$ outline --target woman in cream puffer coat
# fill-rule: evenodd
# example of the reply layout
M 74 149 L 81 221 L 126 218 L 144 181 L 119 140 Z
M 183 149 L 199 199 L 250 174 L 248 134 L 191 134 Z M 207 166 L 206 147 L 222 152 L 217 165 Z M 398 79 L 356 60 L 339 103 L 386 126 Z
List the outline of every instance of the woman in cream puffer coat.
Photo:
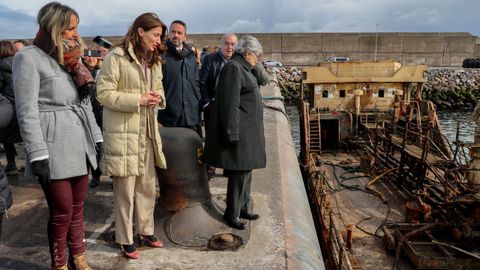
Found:
M 103 126 L 104 144 L 102 151 L 101 169 L 104 175 L 112 175 L 114 196 L 115 222 L 115 239 L 121 246 L 125 256 L 131 259 L 139 259 L 139 254 L 133 242 L 133 213 L 136 217 L 136 231 L 143 244 L 152 247 L 162 247 L 163 243 L 154 236 L 154 221 L 153 214 L 155 203 L 155 166 L 166 169 L 166 164 L 156 118 L 157 110 L 165 108 L 165 100 L 162 82 L 161 55 L 165 50 L 162 42 L 166 32 L 166 27 L 154 13 L 146 13 L 139 16 L 134 22 L 128 31 L 124 39 L 108 53 L 97 76 L 97 100 L 103 104 Z
M 101 165 L 101 169 L 104 175 L 117 176 L 134 176 L 143 175 L 145 170 L 144 157 L 146 149 L 146 120 L 149 109 L 145 106 L 139 106 L 140 95 L 150 90 L 150 86 L 144 78 L 142 65 L 133 53 L 133 49 L 130 45 L 128 53 L 119 47 L 114 48 L 106 57 L 97 78 L 97 99 L 104 105 L 103 118 L 103 131 L 104 141 Z M 164 109 L 165 107 L 161 65 L 157 64 L 151 68 L 151 79 L 152 90 L 160 95 L 163 102 L 159 104 L 158 109 Z M 158 129 L 158 121 L 153 121 L 153 126 L 155 130 L 153 139 L 154 143 L 155 165 L 161 168 L 166 168 L 166 164 L 162 149 L 162 145 Z M 127 59 L 126 54 L 131 54 L 135 61 L 131 62 Z
M 150 86 L 145 81 L 141 64 L 136 58 L 131 47 L 127 53 L 122 48 L 116 47 L 108 54 L 103 63 L 97 79 L 97 98 L 103 105 L 103 136 L 104 140 L 102 160 L 99 164 L 104 175 L 119 176 L 136 176 L 145 174 L 145 154 L 147 130 L 147 119 L 148 107 L 139 105 L 140 96 L 148 91 Z M 165 158 L 162 151 L 162 143 L 158 129 L 158 121 L 151 121 L 155 130 L 153 140 L 154 144 L 155 166 L 162 168 L 166 168 Z M 157 92 L 163 101 L 165 95 L 163 91 L 161 65 L 156 65 L 151 68 L 152 91 Z M 132 54 L 135 62 L 129 62 L 125 56 L 127 54 Z M 165 101 L 159 104 L 158 109 L 165 109 Z

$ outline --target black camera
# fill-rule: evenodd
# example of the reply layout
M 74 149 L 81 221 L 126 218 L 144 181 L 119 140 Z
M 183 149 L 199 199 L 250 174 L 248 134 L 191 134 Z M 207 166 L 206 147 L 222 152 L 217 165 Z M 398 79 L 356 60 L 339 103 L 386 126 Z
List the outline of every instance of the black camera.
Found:
M 109 49 L 111 48 L 112 44 L 112 43 L 103 37 L 101 36 L 97 36 L 92 39 L 93 43 L 94 42 L 98 45 L 104 48 Z
M 84 52 L 84 57 L 101 57 L 101 51 L 99 50 L 91 50 L 85 49 Z

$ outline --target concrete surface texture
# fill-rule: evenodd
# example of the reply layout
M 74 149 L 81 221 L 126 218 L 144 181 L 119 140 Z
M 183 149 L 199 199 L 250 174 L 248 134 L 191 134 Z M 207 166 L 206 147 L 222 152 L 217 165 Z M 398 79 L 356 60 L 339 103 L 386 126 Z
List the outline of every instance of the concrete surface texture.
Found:
M 253 171 L 252 194 L 255 212 L 261 214 L 261 219 L 249 222 L 246 232 L 239 232 L 221 224 L 221 230 L 239 235 L 246 235 L 244 244 L 237 251 L 215 251 L 202 247 L 188 247 L 175 244 L 167 238 L 161 224 L 162 220 L 156 220 L 156 234 L 165 244 L 165 248 L 155 249 L 140 247 L 141 258 L 137 260 L 129 260 L 123 257 L 118 246 L 113 239 L 113 196 L 109 178 L 103 177 L 98 187 L 89 190 L 85 204 L 85 223 L 88 260 L 93 269 L 324 269 L 323 261 L 298 164 L 286 116 L 283 112 L 283 103 L 277 100 L 268 102 L 270 108 L 265 108 L 264 119 L 267 148 L 267 168 Z M 14 203 L 3 223 L 2 238 L 0 244 L 0 269 L 50 269 L 46 229 L 48 216 L 48 208 L 42 192 L 35 180 L 20 176 L 8 177 L 14 196 Z M 221 207 L 225 206 L 226 180 L 222 175 L 221 169 L 217 169 L 217 175 L 209 181 L 213 200 Z M 278 87 L 264 87 L 261 94 L 265 96 L 280 96 Z M 18 165 L 22 166 L 23 153 L 21 144 L 18 144 Z M 2 152 L 0 162 L 5 165 L 5 157 Z M 191 220 L 191 227 L 198 226 L 195 220 Z

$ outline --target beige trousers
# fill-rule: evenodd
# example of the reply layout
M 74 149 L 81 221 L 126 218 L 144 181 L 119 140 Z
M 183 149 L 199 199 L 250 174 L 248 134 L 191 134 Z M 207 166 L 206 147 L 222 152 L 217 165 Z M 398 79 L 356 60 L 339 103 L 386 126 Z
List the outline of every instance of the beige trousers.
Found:
M 115 241 L 120 244 L 133 244 L 133 215 L 135 212 L 135 217 L 136 233 L 144 235 L 153 235 L 154 231 L 154 219 L 153 215 L 156 195 L 154 158 L 153 145 L 150 139 L 147 140 L 145 159 L 145 175 L 124 177 L 112 177 L 113 181 L 114 203 L 115 225 Z

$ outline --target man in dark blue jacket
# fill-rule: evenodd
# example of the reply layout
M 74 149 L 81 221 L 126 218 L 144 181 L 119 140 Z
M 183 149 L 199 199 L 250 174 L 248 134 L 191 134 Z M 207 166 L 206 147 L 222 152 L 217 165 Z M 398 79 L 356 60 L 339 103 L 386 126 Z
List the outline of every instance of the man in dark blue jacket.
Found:
M 186 32 L 186 24 L 182 21 L 176 20 L 171 23 L 167 42 L 166 43 L 168 49 L 164 57 L 165 62 L 162 68 L 163 72 L 163 83 L 166 99 L 166 109 L 158 112 L 158 120 L 161 125 L 168 127 L 184 127 L 196 130 L 199 122 L 198 113 L 200 94 L 198 83 L 198 71 L 196 61 L 195 54 L 190 45 L 184 43 L 187 37 Z
M 230 59 L 234 53 L 234 49 L 238 42 L 238 39 L 236 35 L 232 33 L 227 33 L 222 38 L 220 42 L 220 48 L 217 52 L 206 55 L 202 61 L 202 63 L 199 75 L 199 81 L 201 97 L 200 104 L 200 108 L 203 113 L 205 130 L 207 131 L 211 112 L 213 110 L 216 92 L 215 89 L 218 77 L 221 69 Z M 210 178 L 215 175 L 215 167 L 207 165 L 207 172 Z
M 211 53 L 204 58 L 200 72 L 199 79 L 201 98 L 200 104 L 201 108 L 204 112 L 205 126 L 206 130 L 208 126 L 209 116 L 212 109 L 216 93 L 215 89 L 218 76 L 222 67 L 228 62 L 234 53 L 234 49 L 238 42 L 238 39 L 236 35 L 232 33 L 227 33 L 222 37 L 220 49 L 215 53 Z

